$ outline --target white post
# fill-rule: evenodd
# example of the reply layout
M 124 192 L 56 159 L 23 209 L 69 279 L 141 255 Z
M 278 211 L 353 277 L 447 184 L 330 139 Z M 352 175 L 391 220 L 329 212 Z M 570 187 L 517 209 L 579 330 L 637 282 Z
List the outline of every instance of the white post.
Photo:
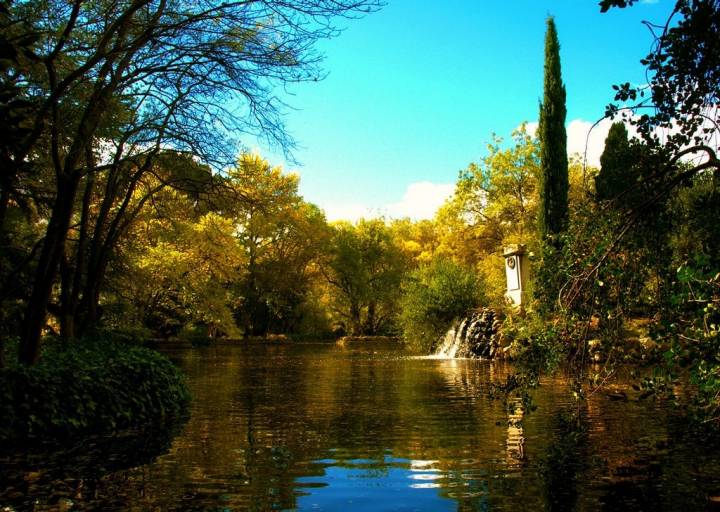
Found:
M 525 245 L 521 244 L 515 244 L 504 248 L 503 253 L 505 260 L 505 265 L 507 284 L 507 290 L 505 296 L 509 303 L 517 307 L 521 310 L 528 299 L 527 294 L 527 288 L 529 269 L 527 258 Z

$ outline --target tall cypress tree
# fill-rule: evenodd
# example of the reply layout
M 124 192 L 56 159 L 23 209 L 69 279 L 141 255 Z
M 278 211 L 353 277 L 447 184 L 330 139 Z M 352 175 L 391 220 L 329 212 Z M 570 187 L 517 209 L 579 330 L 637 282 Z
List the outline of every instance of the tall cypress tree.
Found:
M 599 173 L 595 179 L 596 193 L 596 199 L 600 201 L 613 200 L 633 184 L 628 182 L 629 174 L 628 170 L 631 166 L 630 155 L 630 146 L 627 129 L 622 122 L 616 122 L 611 125 L 600 160 L 601 167 Z
M 565 126 L 566 112 L 566 91 L 562 81 L 558 39 L 554 21 L 551 16 L 547 21 L 545 44 L 544 85 L 544 97 L 540 106 L 539 125 L 539 139 L 541 147 L 540 197 L 539 220 L 539 232 L 542 240 L 559 234 L 566 226 L 568 215 L 568 192 L 569 184 L 568 175 L 567 138 Z

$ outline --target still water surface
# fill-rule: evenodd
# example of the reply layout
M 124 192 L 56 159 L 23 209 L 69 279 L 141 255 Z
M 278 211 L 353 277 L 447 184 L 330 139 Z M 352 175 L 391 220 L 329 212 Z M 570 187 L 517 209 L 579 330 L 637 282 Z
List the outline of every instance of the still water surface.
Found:
M 581 429 L 572 429 L 564 419 L 574 408 L 566 384 L 559 379 L 545 381 L 534 397 L 539 408 L 530 414 L 509 414 L 502 401 L 487 398 L 488 383 L 503 380 L 506 370 L 500 365 L 477 361 L 410 358 L 395 350 L 351 348 L 309 344 L 189 349 L 169 353 L 187 375 L 194 398 L 190 419 L 175 438 L 165 437 L 120 440 L 122 456 L 117 455 L 118 447 L 100 448 L 90 456 L 61 454 L 36 458 L 25 465 L 7 462 L 8 473 L 0 479 L 0 509 L 17 510 L 338 510 L 342 511 L 631 510 L 713 510 L 720 493 L 720 455 L 716 447 L 688 433 L 662 403 L 613 400 L 603 393 L 593 396 L 581 413 Z

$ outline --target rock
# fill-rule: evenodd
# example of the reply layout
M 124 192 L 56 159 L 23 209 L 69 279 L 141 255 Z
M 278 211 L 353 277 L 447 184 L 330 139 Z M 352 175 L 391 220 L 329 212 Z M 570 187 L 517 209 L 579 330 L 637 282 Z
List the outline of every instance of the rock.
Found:
M 619 400 L 626 401 L 628 398 L 626 393 L 622 391 L 609 391 L 605 394 L 609 399 L 619 401 Z
M 463 357 L 489 359 L 494 357 L 500 345 L 498 332 L 501 324 L 494 310 L 487 308 L 482 308 L 474 312 L 453 326 L 446 335 L 437 354 L 449 357 Z

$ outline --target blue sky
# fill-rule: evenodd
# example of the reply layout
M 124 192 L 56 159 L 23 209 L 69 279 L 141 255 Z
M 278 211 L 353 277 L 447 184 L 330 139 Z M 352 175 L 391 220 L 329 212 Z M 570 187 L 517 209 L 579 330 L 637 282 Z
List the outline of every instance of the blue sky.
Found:
M 373 215 L 427 217 L 450 191 L 460 169 L 482 156 L 493 132 L 506 137 L 523 121 L 535 122 L 542 90 L 544 32 L 547 15 L 554 15 L 560 39 L 563 77 L 566 84 L 570 150 L 581 150 L 589 124 L 602 117 L 605 105 L 612 99 L 612 84 L 627 81 L 644 84 L 645 74 L 639 60 L 648 53 L 653 39 L 641 20 L 664 21 L 674 0 L 646 0 L 633 7 L 601 14 L 595 0 L 389 0 L 380 12 L 344 23 L 346 30 L 337 38 L 320 43 L 319 49 L 325 56 L 324 68 L 329 74 L 324 81 L 296 86 L 283 99 L 295 109 L 287 112 L 287 127 L 301 147 L 294 153 L 299 164 L 289 165 L 273 150 L 259 143 L 259 151 L 273 162 L 301 175 L 301 194 L 326 210 L 330 219 Z M 591 142 L 591 158 L 601 150 L 604 135 L 600 129 Z

